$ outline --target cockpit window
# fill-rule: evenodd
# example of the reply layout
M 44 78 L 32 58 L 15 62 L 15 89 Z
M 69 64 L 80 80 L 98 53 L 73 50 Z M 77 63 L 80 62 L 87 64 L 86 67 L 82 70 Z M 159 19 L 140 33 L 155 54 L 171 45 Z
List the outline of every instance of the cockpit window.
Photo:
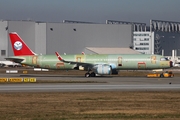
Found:
M 159 59 L 161 60 L 159 61 L 168 61 L 168 58 L 163 57 Z

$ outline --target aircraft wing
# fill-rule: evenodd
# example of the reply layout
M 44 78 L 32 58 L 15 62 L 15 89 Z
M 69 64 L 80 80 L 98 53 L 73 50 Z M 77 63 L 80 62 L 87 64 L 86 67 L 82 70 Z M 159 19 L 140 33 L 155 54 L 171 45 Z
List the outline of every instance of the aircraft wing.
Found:
M 25 59 L 19 58 L 5 58 L 6 60 L 15 62 L 16 63 L 20 63 Z
M 77 66 L 89 67 L 93 67 L 95 65 L 90 63 L 77 62 L 71 61 L 67 61 L 62 58 L 58 52 L 55 52 L 55 53 L 59 60 L 65 63 L 74 64 Z

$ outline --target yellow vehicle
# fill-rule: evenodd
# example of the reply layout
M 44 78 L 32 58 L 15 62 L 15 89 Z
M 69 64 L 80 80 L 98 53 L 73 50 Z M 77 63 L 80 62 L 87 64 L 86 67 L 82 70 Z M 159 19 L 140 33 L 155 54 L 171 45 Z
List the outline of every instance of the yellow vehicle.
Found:
M 172 71 L 167 71 L 164 73 L 151 73 L 146 76 L 149 77 L 163 77 L 161 78 L 166 77 L 174 77 L 174 73 L 173 75 Z

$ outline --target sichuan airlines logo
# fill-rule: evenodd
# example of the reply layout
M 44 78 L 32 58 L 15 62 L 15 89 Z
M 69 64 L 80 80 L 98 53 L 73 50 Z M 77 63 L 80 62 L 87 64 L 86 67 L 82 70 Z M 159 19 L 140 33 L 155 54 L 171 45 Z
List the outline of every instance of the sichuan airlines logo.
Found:
M 20 41 L 16 41 L 14 44 L 14 48 L 17 50 L 21 50 L 22 48 L 22 43 Z

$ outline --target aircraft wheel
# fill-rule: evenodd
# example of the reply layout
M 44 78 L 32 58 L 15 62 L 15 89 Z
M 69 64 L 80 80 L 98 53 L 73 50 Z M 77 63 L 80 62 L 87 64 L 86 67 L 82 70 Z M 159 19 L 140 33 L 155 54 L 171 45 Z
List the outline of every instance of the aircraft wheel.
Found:
M 162 74 L 159 76 L 162 78 L 165 76 Z
M 91 77 L 95 77 L 96 75 L 93 71 L 90 75 Z
M 85 77 L 90 77 L 90 73 L 85 73 Z
M 171 77 L 174 77 L 174 75 L 171 75 Z

